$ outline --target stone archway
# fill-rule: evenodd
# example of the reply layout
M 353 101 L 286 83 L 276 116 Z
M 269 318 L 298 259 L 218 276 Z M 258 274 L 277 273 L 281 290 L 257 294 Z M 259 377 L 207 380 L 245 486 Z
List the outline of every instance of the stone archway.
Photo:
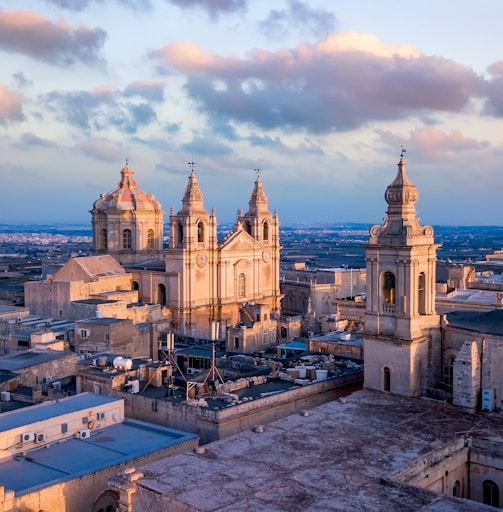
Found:
M 91 510 L 93 512 L 114 512 L 118 509 L 119 503 L 119 493 L 116 491 L 108 489 L 98 496 Z

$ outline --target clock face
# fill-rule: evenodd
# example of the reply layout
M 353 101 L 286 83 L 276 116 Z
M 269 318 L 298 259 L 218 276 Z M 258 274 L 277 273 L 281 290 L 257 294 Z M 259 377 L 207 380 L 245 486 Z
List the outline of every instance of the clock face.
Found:
M 196 260 L 199 267 L 204 267 L 206 264 L 208 260 L 207 255 L 204 253 L 199 253 Z
M 264 262 L 268 262 L 270 259 L 270 252 L 267 250 L 265 250 L 262 255 L 262 257 Z

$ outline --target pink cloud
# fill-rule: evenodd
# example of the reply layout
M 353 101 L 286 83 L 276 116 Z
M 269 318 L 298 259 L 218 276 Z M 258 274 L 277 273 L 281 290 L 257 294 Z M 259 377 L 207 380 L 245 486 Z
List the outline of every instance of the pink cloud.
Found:
M 22 110 L 22 99 L 21 95 L 9 89 L 0 83 L 0 123 L 4 123 L 8 121 L 20 121 L 24 118 Z
M 357 128 L 371 121 L 400 119 L 415 115 L 424 115 L 433 111 L 461 111 L 472 97 L 482 95 L 484 80 L 470 69 L 447 59 L 424 55 L 412 45 L 386 45 L 370 34 L 343 33 L 329 36 L 313 45 L 304 44 L 294 49 L 284 49 L 273 52 L 256 48 L 244 58 L 234 56 L 224 57 L 212 54 L 189 42 L 174 43 L 151 53 L 150 57 L 165 71 L 177 71 L 187 75 L 187 91 L 203 111 L 215 119 L 251 123 L 262 128 L 291 127 L 315 132 L 342 131 Z
M 62 20 L 55 23 L 39 14 L 26 10 L 0 12 L 0 48 L 5 51 L 19 53 L 48 63 L 67 66 L 80 62 L 88 64 L 95 63 L 101 60 L 99 53 L 104 43 L 106 36 L 105 31 L 99 28 L 91 28 L 83 26 L 72 27 Z
M 441 161 L 445 161 L 453 158 L 462 153 L 486 149 L 490 145 L 488 141 L 479 140 L 469 137 L 465 137 L 460 130 L 454 129 L 449 132 L 445 132 L 435 127 L 428 126 L 414 129 L 410 132 L 408 136 L 396 134 L 388 131 L 378 130 L 376 132 L 385 144 L 398 149 L 403 145 L 411 150 L 414 154 L 419 155 L 422 160 Z

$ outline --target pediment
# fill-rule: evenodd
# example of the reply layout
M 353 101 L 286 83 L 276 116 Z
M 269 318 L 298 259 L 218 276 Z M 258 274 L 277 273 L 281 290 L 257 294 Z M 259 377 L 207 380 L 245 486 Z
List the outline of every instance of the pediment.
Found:
M 221 252 L 246 251 L 253 251 L 251 250 L 259 251 L 263 249 L 262 245 L 250 236 L 249 234 L 242 230 L 234 232 L 229 235 L 221 242 L 220 247 Z

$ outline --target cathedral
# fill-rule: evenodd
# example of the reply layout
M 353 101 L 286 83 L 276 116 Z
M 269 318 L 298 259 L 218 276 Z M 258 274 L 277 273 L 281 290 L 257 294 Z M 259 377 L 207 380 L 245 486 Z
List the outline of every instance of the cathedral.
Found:
M 246 214 L 240 210 L 234 228 L 223 240 L 218 240 L 217 231 L 218 225 L 215 210 L 207 212 L 196 174 L 192 168 L 183 196 L 181 208 L 177 211 L 172 206 L 169 219 L 169 247 L 163 247 L 163 209 L 153 195 L 147 194 L 137 187 L 133 170 L 127 163 L 121 171 L 117 188 L 96 200 L 91 211 L 95 255 L 107 254 L 112 256 L 132 274 L 132 288 L 138 291 L 138 302 L 162 305 L 170 329 L 180 337 L 225 340 L 227 350 L 238 352 L 252 352 L 276 343 L 280 306 L 279 271 L 280 251 L 278 214 L 269 211 L 267 198 L 259 174 L 254 184 Z

